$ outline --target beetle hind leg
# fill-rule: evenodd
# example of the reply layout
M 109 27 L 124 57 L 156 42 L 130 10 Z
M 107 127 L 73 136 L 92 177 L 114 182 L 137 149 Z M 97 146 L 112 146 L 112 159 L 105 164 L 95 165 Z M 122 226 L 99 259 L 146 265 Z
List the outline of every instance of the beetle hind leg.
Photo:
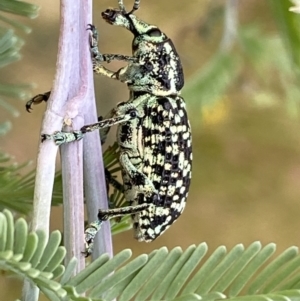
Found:
M 87 258 L 93 251 L 94 240 L 96 235 L 100 229 L 103 222 L 108 220 L 112 218 L 124 216 L 129 214 L 133 215 L 146 209 L 150 206 L 146 203 L 138 205 L 112 209 L 104 210 L 99 210 L 98 215 L 98 219 L 95 221 L 89 224 L 85 231 L 85 250 L 83 253 Z

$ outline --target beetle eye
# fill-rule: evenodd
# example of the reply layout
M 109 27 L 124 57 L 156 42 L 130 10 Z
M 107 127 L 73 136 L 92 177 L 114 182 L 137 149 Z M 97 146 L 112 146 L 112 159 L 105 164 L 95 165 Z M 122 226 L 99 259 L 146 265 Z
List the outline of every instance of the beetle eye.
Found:
M 136 118 L 137 116 L 137 111 L 135 109 L 131 109 L 129 112 L 130 117 L 132 118 Z
M 147 36 L 148 35 L 151 37 L 157 37 L 161 36 L 162 33 L 161 32 L 158 28 L 153 28 L 155 29 L 151 29 L 147 32 Z

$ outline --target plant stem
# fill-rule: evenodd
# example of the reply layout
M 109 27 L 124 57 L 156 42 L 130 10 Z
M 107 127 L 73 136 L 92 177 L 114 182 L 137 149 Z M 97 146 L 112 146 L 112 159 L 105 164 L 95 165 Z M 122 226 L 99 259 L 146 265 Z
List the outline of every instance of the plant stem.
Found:
M 100 137 L 97 131 L 86 136 L 84 142 L 84 148 L 83 152 L 84 158 L 84 187 L 87 210 L 88 220 L 89 223 L 95 221 L 97 218 L 98 209 L 108 209 L 108 201 L 102 156 Z M 97 258 L 104 253 L 108 253 L 112 258 L 113 254 L 111 232 L 109 221 L 103 223 L 95 241 L 92 257 L 93 259 Z M 96 123 L 97 118 L 90 115 L 85 117 L 86 124 Z M 88 111 L 95 112 L 95 102 L 88 102 L 89 106 Z
M 61 129 L 64 122 L 72 126 L 69 130 L 81 128 L 84 123 L 97 121 L 96 109 L 94 102 L 93 76 L 89 50 L 89 35 L 86 29 L 87 24 L 91 22 L 91 16 L 92 0 L 61 0 L 61 22 L 56 74 L 50 97 L 44 117 L 42 127 L 42 133 L 52 133 Z M 84 250 L 83 239 L 84 212 L 83 201 L 83 178 L 82 141 L 62 146 L 61 153 L 64 194 L 64 234 L 67 251 L 66 264 L 75 255 L 79 260 L 76 273 L 84 267 L 84 258 L 80 252 Z M 31 231 L 42 230 L 49 234 L 49 227 L 52 193 L 55 171 L 55 162 L 58 147 L 51 140 L 40 144 L 37 162 L 36 178 Z M 84 157 L 87 201 L 95 207 L 107 208 L 107 200 L 100 142 L 98 132 L 84 137 L 85 143 Z M 23 292 L 23 300 L 38 301 L 38 288 L 25 281 Z M 111 241 L 109 227 L 109 223 L 105 224 L 107 245 L 102 241 L 101 252 L 107 251 L 112 255 Z M 92 209 L 93 215 L 89 209 L 90 220 L 95 219 L 96 210 Z M 100 254 L 100 247 L 96 245 L 95 254 Z M 102 204 L 96 204 L 96 200 L 101 200 Z

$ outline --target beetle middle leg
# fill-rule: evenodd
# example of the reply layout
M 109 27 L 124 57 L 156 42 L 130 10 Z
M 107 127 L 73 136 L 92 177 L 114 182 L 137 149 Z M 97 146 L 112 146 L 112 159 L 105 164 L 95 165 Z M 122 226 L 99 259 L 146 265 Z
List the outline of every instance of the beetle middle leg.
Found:
M 96 123 L 84 126 L 79 130 L 71 132 L 62 132 L 58 131 L 53 134 L 42 134 L 42 142 L 46 140 L 54 140 L 54 141 L 56 145 L 60 145 L 65 143 L 69 143 L 75 141 L 81 140 L 86 133 L 89 132 L 102 129 L 103 128 L 110 127 L 117 124 L 125 122 L 131 119 L 136 117 L 134 109 L 130 110 L 130 111 L 123 115 L 116 116 L 112 118 L 106 119 Z

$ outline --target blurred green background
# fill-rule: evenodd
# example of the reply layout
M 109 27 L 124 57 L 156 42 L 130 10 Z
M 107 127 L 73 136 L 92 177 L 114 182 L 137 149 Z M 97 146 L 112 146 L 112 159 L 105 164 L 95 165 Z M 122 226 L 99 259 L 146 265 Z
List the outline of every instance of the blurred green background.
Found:
M 211 251 L 222 244 L 230 248 L 240 242 L 246 245 L 259 239 L 263 244 L 276 242 L 279 252 L 290 246 L 299 244 L 300 174 L 300 138 L 299 134 L 300 106 L 299 72 L 300 62 L 300 16 L 287 11 L 291 4 L 290 0 L 237 0 L 233 1 L 217 0 L 164 0 L 150 1 L 142 0 L 137 16 L 160 27 L 173 41 L 181 57 L 185 73 L 186 85 L 182 92 L 187 104 L 193 131 L 193 177 L 187 206 L 181 218 L 162 236 L 151 244 L 135 242 L 131 231 L 114 236 L 114 249 L 116 253 L 125 248 L 132 248 L 135 255 L 164 246 L 171 248 L 178 245 L 183 248 L 206 241 Z M 33 95 L 49 90 L 54 79 L 59 28 L 59 1 L 36 0 L 31 2 L 41 7 L 39 17 L 33 20 L 17 18 L 32 28 L 31 35 L 20 34 L 26 43 L 22 50 L 22 59 L 0 70 L 0 83 L 35 83 L 35 87 L 28 91 Z M 0 108 L 0 122 L 10 121 L 12 128 L 6 135 L 0 137 L 0 149 L 15 157 L 16 162 L 33 161 L 32 165 L 34 169 L 39 139 L 40 126 L 45 105 L 35 106 L 32 114 L 25 112 L 24 101 L 7 98 L 7 102 L 16 109 L 14 114 L 4 108 Z M 100 48 L 102 52 L 129 54 L 132 36 L 124 30 L 110 26 L 102 21 L 100 13 L 110 6 L 116 6 L 117 1 L 103 0 L 94 2 L 94 23 L 100 31 Z M 103 115 L 118 102 L 127 100 L 128 93 L 125 85 L 96 75 L 95 80 L 98 114 Z M 62 223 L 61 207 L 54 207 L 51 229 L 61 229 Z M 9 284 L 17 283 L 14 279 L 0 281 L 0 292 Z M 105 147 L 116 139 L 112 133 Z M 111 68 L 117 70 L 122 64 L 112 63 Z M 133 1 L 125 1 L 129 7 Z

